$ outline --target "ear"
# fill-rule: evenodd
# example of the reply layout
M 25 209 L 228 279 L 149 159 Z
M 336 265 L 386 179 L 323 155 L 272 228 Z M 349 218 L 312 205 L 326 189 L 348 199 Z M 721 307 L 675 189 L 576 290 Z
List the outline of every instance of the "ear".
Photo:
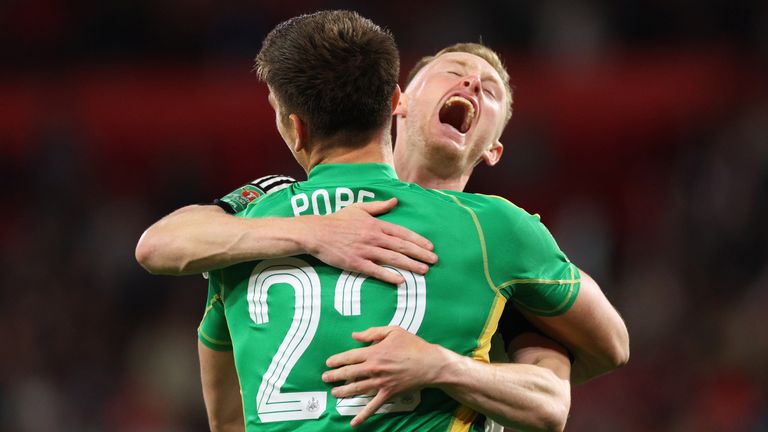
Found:
M 297 114 L 293 113 L 289 115 L 289 120 L 291 123 L 295 136 L 295 140 L 293 144 L 293 148 L 294 152 L 298 153 L 305 149 L 307 145 L 308 141 L 308 132 L 307 128 L 305 124 Z
M 393 93 L 393 99 L 392 103 L 393 113 L 394 116 L 400 116 L 405 117 L 407 112 L 407 95 L 401 92 L 399 85 L 398 85 L 395 91 L 398 97 L 396 101 Z
M 481 158 L 487 166 L 493 166 L 498 163 L 503 153 L 504 147 L 502 143 L 498 139 L 487 149 L 482 153 Z
M 394 113 L 398 106 L 399 105 L 402 94 L 401 90 L 398 84 L 396 84 L 396 86 L 393 92 L 391 103 L 392 112 Z

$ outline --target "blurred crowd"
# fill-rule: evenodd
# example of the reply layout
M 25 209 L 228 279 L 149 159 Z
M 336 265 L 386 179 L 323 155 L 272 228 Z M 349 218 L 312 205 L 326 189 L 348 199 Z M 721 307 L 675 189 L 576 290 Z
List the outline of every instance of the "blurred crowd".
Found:
M 257 176 L 279 173 L 304 178 L 277 136 L 263 90 L 247 72 L 263 37 L 279 20 L 319 8 L 352 8 L 393 30 L 407 68 L 419 57 L 454 42 L 482 40 L 503 53 L 516 88 L 515 115 L 503 138 L 506 153 L 499 167 L 479 170 L 467 190 L 502 195 L 543 218 L 572 260 L 595 277 L 625 319 L 630 330 L 632 357 L 627 367 L 575 389 L 568 431 L 768 431 L 768 223 L 768 3 L 756 1 L 493 1 L 480 3 L 439 1 L 370 3 L 305 0 L 295 2 L 111 1 L 26 0 L 0 3 L 0 178 L 8 196 L 0 205 L 0 327 L 7 338 L 0 359 L 0 431 L 93 431 L 138 432 L 207 430 L 196 359 L 196 328 L 204 307 L 206 282 L 200 277 L 156 277 L 143 272 L 132 256 L 141 231 L 164 214 L 186 204 L 206 202 Z

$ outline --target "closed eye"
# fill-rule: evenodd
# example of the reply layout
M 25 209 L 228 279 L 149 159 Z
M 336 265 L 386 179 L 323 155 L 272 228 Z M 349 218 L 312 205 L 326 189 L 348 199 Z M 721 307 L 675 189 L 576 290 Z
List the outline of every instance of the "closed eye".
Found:
M 462 76 L 459 72 L 451 70 L 448 70 L 447 73 L 453 75 L 460 77 Z

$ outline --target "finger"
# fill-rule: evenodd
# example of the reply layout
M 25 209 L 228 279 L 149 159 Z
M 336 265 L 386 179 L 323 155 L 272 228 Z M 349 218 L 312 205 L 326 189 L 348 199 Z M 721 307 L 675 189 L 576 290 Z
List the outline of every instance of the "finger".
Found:
M 385 265 L 412 272 L 419 274 L 425 274 L 429 269 L 428 265 L 410 258 L 407 256 L 397 252 L 384 248 L 374 248 L 369 252 L 368 257 L 373 261 L 381 266 Z
M 332 395 L 337 398 L 343 398 L 368 395 L 372 395 L 376 393 L 378 389 L 373 379 L 364 379 L 359 381 L 356 381 L 332 388 L 331 391 Z
M 324 382 L 329 383 L 341 381 L 345 381 L 352 382 L 366 376 L 365 368 L 359 364 L 355 364 L 341 367 L 340 368 L 324 372 L 321 377 Z
M 350 269 L 353 271 L 365 274 L 387 283 L 398 285 L 405 282 L 404 278 L 401 274 L 388 270 L 388 269 L 369 260 L 365 260 L 356 268 Z
M 355 204 L 359 208 L 374 216 L 383 214 L 388 212 L 397 205 L 397 198 L 391 198 L 384 201 L 377 201 L 367 202 Z
M 386 327 L 372 327 L 365 330 L 361 332 L 352 332 L 352 338 L 360 342 L 374 342 L 379 341 L 383 339 L 398 327 L 392 326 L 388 326 Z
M 433 252 L 420 246 L 417 244 L 407 240 L 404 240 L 395 236 L 386 235 L 378 237 L 378 246 L 404 255 L 419 261 L 430 264 L 434 264 L 438 259 L 437 255 Z
M 366 360 L 369 347 L 363 347 L 349 350 L 344 352 L 333 355 L 326 360 L 326 365 L 331 368 L 337 368 L 342 366 L 360 363 Z M 354 339 L 354 332 L 353 337 Z
M 351 421 L 350 424 L 352 427 L 356 427 L 366 420 L 372 415 L 386 402 L 388 398 L 388 394 L 383 391 L 379 391 L 375 397 L 364 407 L 362 411 L 355 416 Z
M 402 226 L 382 221 L 382 231 L 387 234 L 396 237 L 412 242 L 422 248 L 432 251 L 434 247 L 433 243 L 424 237 Z

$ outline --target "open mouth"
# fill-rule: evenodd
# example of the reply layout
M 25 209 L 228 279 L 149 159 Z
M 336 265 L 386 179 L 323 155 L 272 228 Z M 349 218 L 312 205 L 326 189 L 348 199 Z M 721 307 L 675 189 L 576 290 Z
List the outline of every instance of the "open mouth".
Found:
M 475 109 L 473 104 L 466 98 L 459 96 L 451 96 L 440 109 L 439 114 L 439 119 L 441 123 L 447 124 L 458 130 L 462 134 L 468 131 L 475 116 Z

